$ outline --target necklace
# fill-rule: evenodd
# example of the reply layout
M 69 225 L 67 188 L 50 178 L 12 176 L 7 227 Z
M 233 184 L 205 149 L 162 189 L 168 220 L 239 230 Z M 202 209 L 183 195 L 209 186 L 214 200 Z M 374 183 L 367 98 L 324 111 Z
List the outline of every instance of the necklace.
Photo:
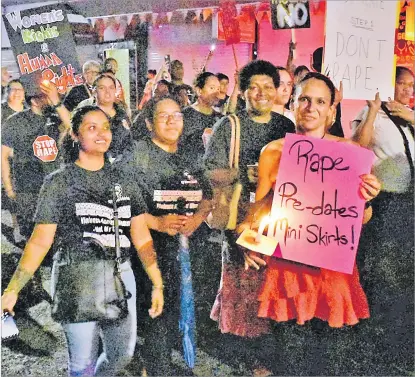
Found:
M 326 134 L 325 132 L 321 138 L 321 139 L 325 139 L 324 138 Z

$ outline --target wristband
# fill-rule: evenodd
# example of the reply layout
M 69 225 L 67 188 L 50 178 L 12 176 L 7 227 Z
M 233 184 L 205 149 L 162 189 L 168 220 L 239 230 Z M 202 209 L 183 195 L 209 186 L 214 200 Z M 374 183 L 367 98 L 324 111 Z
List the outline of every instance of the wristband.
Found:
M 59 107 L 63 105 L 63 102 L 61 101 L 60 100 L 57 104 L 52 106 L 53 109 L 55 110 Z

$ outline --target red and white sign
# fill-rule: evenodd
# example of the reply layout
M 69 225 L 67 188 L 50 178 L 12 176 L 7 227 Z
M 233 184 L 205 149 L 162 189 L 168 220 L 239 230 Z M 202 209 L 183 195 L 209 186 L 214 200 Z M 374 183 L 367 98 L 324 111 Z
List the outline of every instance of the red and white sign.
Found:
M 35 156 L 44 162 L 52 162 L 56 160 L 58 154 L 58 150 L 56 142 L 54 139 L 47 135 L 43 135 L 37 137 L 33 143 L 33 151 Z

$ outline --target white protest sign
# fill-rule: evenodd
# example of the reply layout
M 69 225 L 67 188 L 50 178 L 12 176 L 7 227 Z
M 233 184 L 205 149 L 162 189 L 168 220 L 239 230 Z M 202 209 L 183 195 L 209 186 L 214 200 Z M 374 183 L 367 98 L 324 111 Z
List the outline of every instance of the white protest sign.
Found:
M 338 88 L 340 81 L 344 82 L 344 99 L 373 99 L 379 90 L 381 99 L 386 100 L 394 95 L 395 69 L 394 51 L 395 35 L 396 12 L 399 1 L 358 1 L 340 0 L 338 1 L 327 1 L 325 50 L 323 73 L 329 71 L 328 74 Z

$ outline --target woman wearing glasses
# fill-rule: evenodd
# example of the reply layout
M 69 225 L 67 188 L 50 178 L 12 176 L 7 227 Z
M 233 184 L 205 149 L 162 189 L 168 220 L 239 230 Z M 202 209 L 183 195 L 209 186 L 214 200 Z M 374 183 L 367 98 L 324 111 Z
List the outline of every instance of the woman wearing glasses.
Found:
M 182 375 L 183 373 L 173 369 L 171 362 L 171 351 L 180 341 L 181 337 L 178 330 L 178 325 L 180 314 L 180 283 L 181 269 L 178 257 L 180 234 L 189 237 L 191 257 L 198 249 L 192 246 L 196 237 L 192 236 L 207 216 L 211 209 L 210 205 L 211 191 L 210 186 L 202 171 L 197 165 L 195 156 L 184 154 L 178 150 L 178 143 L 183 130 L 183 115 L 177 102 L 169 97 L 163 97 L 157 101 L 153 99 L 146 104 L 146 123 L 151 135 L 136 143 L 132 162 L 127 163 L 134 168 L 134 173 L 140 172 L 143 176 L 142 193 L 148 209 L 147 223 L 151 229 L 158 261 L 164 281 L 165 310 L 162 316 L 149 321 L 145 328 L 145 344 L 143 348 L 143 354 L 148 375 Z M 149 285 L 141 279 L 139 290 L 144 289 Z M 138 271 L 136 275 L 138 279 L 143 274 Z M 200 257 L 196 257 L 192 262 L 197 262 Z

